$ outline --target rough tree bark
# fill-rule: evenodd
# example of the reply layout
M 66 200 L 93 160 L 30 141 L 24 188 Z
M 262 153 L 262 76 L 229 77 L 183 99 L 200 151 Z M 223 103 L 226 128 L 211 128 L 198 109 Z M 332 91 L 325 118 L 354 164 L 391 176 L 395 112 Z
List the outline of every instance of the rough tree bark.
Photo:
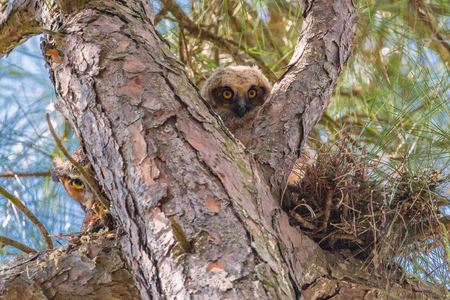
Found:
M 41 27 L 34 30 L 47 32 L 42 47 L 59 100 L 58 109 L 72 124 L 81 143 L 88 155 L 112 204 L 112 213 L 126 235 L 120 239 L 122 252 L 130 267 L 142 299 L 319 299 L 323 298 L 344 299 L 348 296 L 374 298 L 379 291 L 363 286 L 371 282 L 361 280 L 351 284 L 343 278 L 352 278 L 357 264 L 326 259 L 322 251 L 311 240 L 289 225 L 288 216 L 277 206 L 289 170 L 298 156 L 299 149 L 328 104 L 331 93 L 351 52 L 351 43 L 357 18 L 356 8 L 351 0 L 328 0 L 302 1 L 305 23 L 288 70 L 257 118 L 249 152 L 233 138 L 210 108 L 205 105 L 198 91 L 185 76 L 183 68 L 153 28 L 154 16 L 153 9 L 147 0 L 125 0 L 59 1 L 62 12 L 49 12 L 41 1 L 23 0 L 8 4 L 0 16 L 0 41 L 7 40 L 10 46 L 0 48 L 3 54 L 22 41 L 32 30 L 13 30 L 9 26 L 16 15 L 37 23 Z M 11 290 L 12 282 L 5 279 L 0 294 Z M 414 295 L 398 288 L 396 296 Z
M 139 293 L 134 284 L 134 279 L 122 257 L 120 249 L 117 245 L 117 239 L 100 239 L 75 247 L 63 247 L 56 250 L 22 256 L 15 259 L 3 262 L 0 267 L 0 299 L 20 299 L 24 300 L 53 299 L 83 299 L 87 300 L 102 299 L 120 300 L 125 299 L 140 299 Z

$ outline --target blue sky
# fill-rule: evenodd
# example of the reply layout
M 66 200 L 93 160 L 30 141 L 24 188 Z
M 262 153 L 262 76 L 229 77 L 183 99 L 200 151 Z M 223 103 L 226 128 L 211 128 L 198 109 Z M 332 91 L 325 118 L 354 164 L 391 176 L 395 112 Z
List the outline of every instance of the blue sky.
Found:
M 64 120 L 62 116 L 53 110 L 52 105 L 57 100 L 54 92 L 54 88 L 40 48 L 40 36 L 34 36 L 0 60 L 0 175 L 7 172 L 24 173 L 50 170 L 55 146 L 54 142 L 50 135 L 45 119 L 45 113 L 50 112 L 58 132 L 62 133 L 64 126 Z M 0 178 L 0 185 L 20 199 L 40 220 L 51 234 L 71 232 L 78 231 L 84 214 L 79 205 L 65 195 L 61 186 L 56 184 L 48 178 Z M 0 234 L 22 242 L 31 247 L 43 250 L 44 244 L 41 235 L 34 225 L 3 197 L 0 197 Z M 11 247 L 6 247 L 0 250 L 0 260 L 18 251 Z M 68 149 L 76 149 L 77 143 L 73 136 L 64 143 Z

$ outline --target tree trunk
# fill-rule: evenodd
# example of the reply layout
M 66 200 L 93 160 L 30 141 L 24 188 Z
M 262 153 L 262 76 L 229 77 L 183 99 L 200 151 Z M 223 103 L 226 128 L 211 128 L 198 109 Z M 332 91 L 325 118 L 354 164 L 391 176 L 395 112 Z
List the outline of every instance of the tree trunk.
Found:
M 122 257 L 120 249 L 117 244 L 118 240 L 105 238 L 85 243 L 77 247 L 69 246 L 63 247 L 57 250 L 17 257 L 16 259 L 3 262 L 0 266 L 0 299 L 10 300 L 15 299 L 19 300 L 57 299 L 74 300 L 115 299 L 119 300 L 126 299 L 139 299 L 139 293 L 135 286 L 133 277 Z
M 66 14 L 55 13 L 39 19 L 41 26 L 58 33 L 46 36 L 42 45 L 59 100 L 57 108 L 71 123 L 95 170 L 105 191 L 112 203 L 111 212 L 126 235 L 120 240 L 122 252 L 132 270 L 136 285 L 143 299 L 324 299 L 345 299 L 351 289 L 354 297 L 377 295 L 375 290 L 363 288 L 363 281 L 350 284 L 343 279 L 355 274 L 343 272 L 345 263 L 328 261 L 314 242 L 289 225 L 289 219 L 279 206 L 281 192 L 287 179 L 287 171 L 298 157 L 299 149 L 326 107 L 339 76 L 351 52 L 351 43 L 357 16 L 356 8 L 351 0 L 302 1 L 305 23 L 288 70 L 261 111 L 256 121 L 250 151 L 243 148 L 222 125 L 221 121 L 203 101 L 197 89 L 186 77 L 183 68 L 153 28 L 154 13 L 150 3 L 144 0 L 62 1 L 60 6 Z M 40 9 L 40 2 L 24 1 L 33 9 Z

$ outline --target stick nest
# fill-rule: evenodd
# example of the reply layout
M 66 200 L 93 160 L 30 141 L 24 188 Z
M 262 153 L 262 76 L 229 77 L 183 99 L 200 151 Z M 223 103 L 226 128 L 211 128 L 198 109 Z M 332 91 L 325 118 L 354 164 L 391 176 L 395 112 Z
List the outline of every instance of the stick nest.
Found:
M 449 218 L 441 214 L 440 207 L 448 204 L 447 199 L 436 191 L 444 180 L 439 172 L 432 170 L 411 171 L 406 167 L 405 158 L 394 168 L 392 163 L 388 165 L 377 159 L 370 158 L 365 147 L 356 151 L 346 143 L 348 134 L 344 132 L 334 143 L 323 145 L 317 150 L 316 156 L 314 160 L 301 159 L 297 162 L 293 171 L 298 176 L 297 183 L 289 185 L 283 199 L 283 208 L 289 213 L 292 223 L 298 226 L 325 250 L 347 249 L 360 258 L 371 258 L 375 265 L 380 258 L 385 262 L 388 257 L 392 260 L 408 251 L 411 252 L 411 247 L 437 247 L 433 243 L 439 239 L 439 234 L 446 231 L 450 226 Z

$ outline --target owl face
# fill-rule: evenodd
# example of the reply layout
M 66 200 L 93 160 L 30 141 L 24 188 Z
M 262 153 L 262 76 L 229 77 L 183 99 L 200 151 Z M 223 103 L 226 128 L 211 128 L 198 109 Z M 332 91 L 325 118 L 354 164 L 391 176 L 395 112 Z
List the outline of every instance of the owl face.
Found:
M 81 229 L 82 232 L 95 232 L 104 226 L 110 230 L 114 229 L 114 222 L 108 209 L 104 208 L 79 171 L 69 160 L 63 161 L 61 158 L 55 157 L 53 161 L 53 167 L 51 170 L 52 179 L 56 182 L 61 182 L 64 188 L 70 197 L 78 202 L 86 213 Z M 71 156 L 83 169 L 85 176 L 89 176 L 93 182 L 98 188 L 99 184 L 97 178 L 95 177 L 95 173 L 89 160 L 80 146 Z M 105 197 L 103 193 L 101 197 Z
M 257 67 L 236 66 L 218 69 L 207 81 L 202 91 L 202 95 L 210 102 L 215 110 L 223 117 L 232 115 L 238 117 L 242 117 L 249 112 L 262 105 L 270 93 L 271 86 L 266 77 L 261 73 Z
M 219 114 L 227 111 L 231 111 L 238 116 L 241 117 L 255 108 L 263 104 L 267 93 L 266 88 L 261 86 L 253 85 L 249 85 L 244 83 L 239 86 L 229 86 L 227 85 L 220 87 L 215 88 L 212 92 L 215 101 L 214 103 L 218 110 Z

